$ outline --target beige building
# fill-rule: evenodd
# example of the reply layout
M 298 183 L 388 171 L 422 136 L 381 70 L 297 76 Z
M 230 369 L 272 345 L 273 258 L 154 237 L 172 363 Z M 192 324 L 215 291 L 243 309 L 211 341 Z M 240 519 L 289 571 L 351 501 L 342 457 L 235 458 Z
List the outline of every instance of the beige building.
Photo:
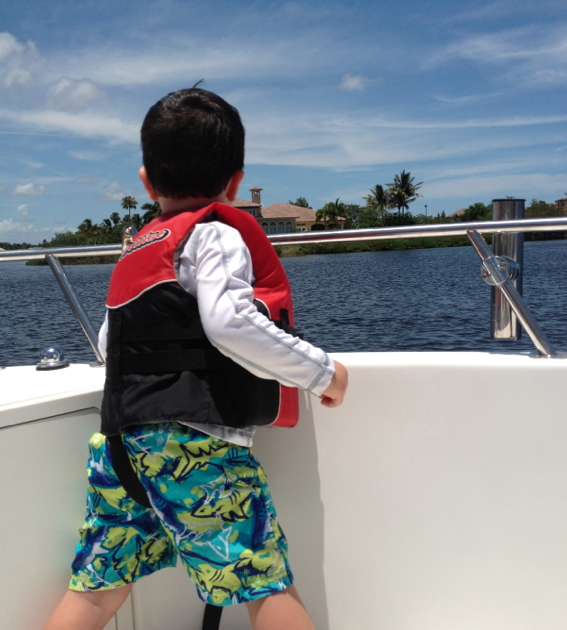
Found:
M 263 208 L 261 204 L 261 188 L 253 188 L 249 190 L 252 194 L 252 200 L 248 201 L 236 199 L 232 205 L 249 213 L 256 218 L 266 234 L 272 234 L 293 233 L 297 231 L 309 231 L 316 222 L 315 210 L 309 208 L 305 208 L 286 203 L 276 203 Z
M 465 213 L 466 209 L 464 208 L 463 208 L 448 215 L 447 216 L 446 218 L 449 219 L 456 218 L 461 216 Z
M 256 218 L 259 216 L 261 208 L 261 204 L 250 201 L 243 200 L 236 198 L 232 204 L 233 206 L 237 208 L 245 211 L 249 213 Z
M 286 203 L 276 203 L 261 209 L 261 216 L 257 219 L 266 234 L 292 233 L 298 231 L 302 232 L 311 230 L 312 226 L 317 222 L 314 209 L 301 207 Z

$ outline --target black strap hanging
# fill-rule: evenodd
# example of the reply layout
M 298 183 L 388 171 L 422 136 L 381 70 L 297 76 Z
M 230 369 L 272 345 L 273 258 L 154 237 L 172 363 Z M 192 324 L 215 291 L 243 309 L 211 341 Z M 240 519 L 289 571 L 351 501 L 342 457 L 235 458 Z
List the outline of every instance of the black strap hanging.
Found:
M 120 482 L 130 497 L 145 508 L 150 508 L 152 507 L 145 490 L 138 478 L 133 468 L 123 442 L 121 435 L 115 435 L 107 438 L 109 444 L 113 468 Z M 219 630 L 223 607 L 206 604 L 204 613 L 202 630 Z
M 202 630 L 219 630 L 223 607 L 217 606 L 210 604 L 206 604 L 205 609 L 203 621 Z
M 110 451 L 113 467 L 120 482 L 130 497 L 145 508 L 152 508 L 151 504 L 147 496 L 145 489 L 139 480 L 133 468 L 122 440 L 122 436 L 119 434 L 107 438 L 110 447 Z

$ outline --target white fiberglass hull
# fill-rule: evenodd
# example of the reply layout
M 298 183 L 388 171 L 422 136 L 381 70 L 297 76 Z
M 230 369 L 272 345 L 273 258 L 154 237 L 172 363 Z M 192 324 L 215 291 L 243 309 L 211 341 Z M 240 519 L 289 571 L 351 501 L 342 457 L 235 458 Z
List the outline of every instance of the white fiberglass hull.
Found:
M 349 367 L 352 383 L 344 406 L 336 410 L 323 409 L 313 397 L 302 396 L 301 423 L 294 430 L 259 429 L 254 448 L 267 471 L 281 523 L 290 542 L 290 557 L 299 590 L 319 630 L 563 630 L 567 625 L 567 427 L 567 361 L 478 353 L 365 353 L 334 355 Z M 80 365 L 49 374 L 40 374 L 27 367 L 0 370 L 0 453 L 2 561 L 0 571 L 0 628 L 39 630 L 66 589 L 70 562 L 84 511 L 86 440 L 98 427 L 103 370 Z M 200 628 L 203 607 L 182 570 L 178 567 L 139 581 L 131 600 L 109 628 L 125 630 L 187 630 Z M 244 609 L 226 609 L 222 627 L 233 630 L 249 627 Z

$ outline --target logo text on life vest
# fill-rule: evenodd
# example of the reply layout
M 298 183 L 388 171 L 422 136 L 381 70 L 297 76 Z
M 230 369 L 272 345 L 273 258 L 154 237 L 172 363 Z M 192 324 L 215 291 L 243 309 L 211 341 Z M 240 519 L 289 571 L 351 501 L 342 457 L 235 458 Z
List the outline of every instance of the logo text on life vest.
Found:
M 163 229 L 161 230 L 149 232 L 135 239 L 124 251 L 121 256 L 122 259 L 129 254 L 134 252 L 146 246 L 162 241 L 168 237 L 171 233 L 169 229 Z

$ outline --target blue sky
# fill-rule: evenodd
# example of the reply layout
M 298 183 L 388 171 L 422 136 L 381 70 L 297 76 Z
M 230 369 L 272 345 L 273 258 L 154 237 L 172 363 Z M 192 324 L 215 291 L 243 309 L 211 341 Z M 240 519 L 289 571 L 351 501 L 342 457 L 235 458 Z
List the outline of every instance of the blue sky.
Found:
M 423 198 L 413 203 L 412 212 L 449 213 L 475 202 L 509 195 L 553 201 L 567 193 L 567 4 L 563 0 L 480 2 L 419 1 L 280 2 L 167 0 L 154 2 L 32 0 L 22 3 L 2 3 L 0 19 L 0 241 L 40 241 L 62 230 L 74 229 L 85 217 L 97 222 L 118 209 L 123 195 L 134 195 L 141 204 L 148 201 L 136 176 L 140 165 L 139 128 L 147 108 L 167 93 L 205 79 L 204 87 L 220 94 L 239 109 L 247 130 L 246 176 L 239 196 L 248 200 L 250 187 L 261 186 L 264 205 L 305 196 L 315 209 L 336 198 L 357 204 L 373 185 L 390 183 L 397 172 L 408 169 L 422 184 Z

